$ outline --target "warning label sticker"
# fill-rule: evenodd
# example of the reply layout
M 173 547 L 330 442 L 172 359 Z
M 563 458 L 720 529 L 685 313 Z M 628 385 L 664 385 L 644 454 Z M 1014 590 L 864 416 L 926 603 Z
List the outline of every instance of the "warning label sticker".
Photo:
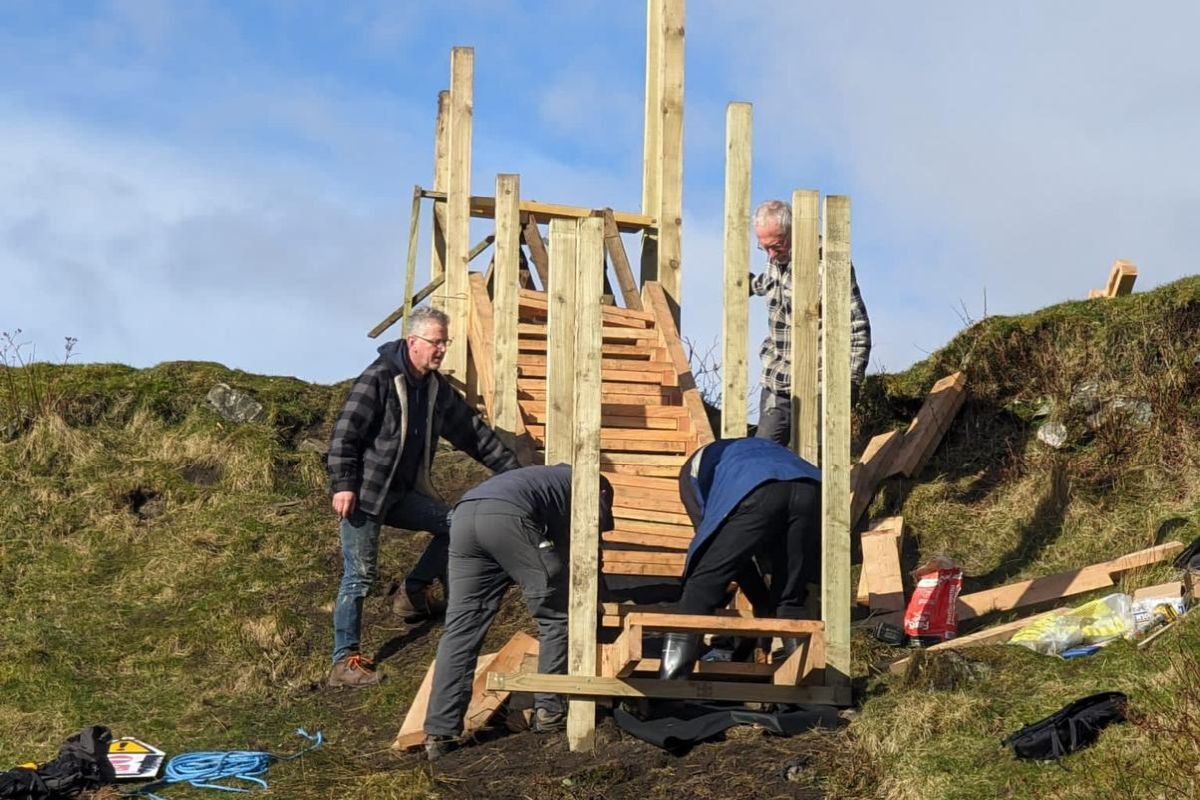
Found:
M 145 780 L 157 777 L 164 761 L 165 753 L 158 749 L 139 740 L 129 737 L 111 741 L 107 757 L 115 770 L 117 780 Z

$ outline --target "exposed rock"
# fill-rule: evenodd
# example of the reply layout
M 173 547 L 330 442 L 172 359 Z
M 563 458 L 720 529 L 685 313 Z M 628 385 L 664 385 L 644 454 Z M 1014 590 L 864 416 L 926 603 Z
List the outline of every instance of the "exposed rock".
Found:
M 1058 422 L 1048 422 L 1038 428 L 1037 435 L 1038 440 L 1055 449 L 1062 449 L 1067 443 L 1069 436 L 1066 426 Z
M 1069 401 L 1071 407 L 1085 413 L 1095 413 L 1100 407 L 1101 403 L 1099 383 L 1089 382 L 1080 385 L 1074 389 Z
M 234 389 L 223 383 L 217 383 L 206 396 L 206 402 L 221 416 L 228 421 L 238 424 L 261 421 L 265 418 L 265 408 L 245 392 Z
M 313 452 L 322 455 L 327 455 L 329 448 L 329 442 L 313 438 L 306 438 L 301 441 L 297 447 L 298 452 Z

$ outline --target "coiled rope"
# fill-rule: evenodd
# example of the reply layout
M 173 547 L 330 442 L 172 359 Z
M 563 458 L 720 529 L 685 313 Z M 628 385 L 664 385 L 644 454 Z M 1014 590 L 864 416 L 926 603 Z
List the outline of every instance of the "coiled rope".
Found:
M 152 791 L 174 783 L 186 782 L 197 788 L 233 792 L 249 792 L 250 788 L 217 784 L 212 782 L 227 779 L 235 779 L 254 783 L 266 789 L 269 783 L 257 776 L 265 774 L 273 761 L 288 761 L 299 757 L 321 746 L 323 742 L 323 735 L 320 731 L 311 735 L 303 728 L 298 728 L 296 733 L 313 743 L 308 747 L 291 755 L 283 756 L 257 751 L 201 751 L 181 754 L 173 757 L 167 763 L 163 778 L 132 793 L 129 797 L 139 796 L 154 800 L 166 800 Z

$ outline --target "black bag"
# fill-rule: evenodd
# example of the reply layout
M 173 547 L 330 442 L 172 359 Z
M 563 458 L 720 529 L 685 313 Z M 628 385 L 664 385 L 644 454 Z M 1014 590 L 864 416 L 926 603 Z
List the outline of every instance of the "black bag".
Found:
M 106 726 L 92 725 L 69 737 L 61 747 L 57 758 L 34 769 L 16 768 L 0 775 L 0 797 L 4 800 L 56 800 L 75 797 L 83 791 L 97 788 L 115 781 L 115 771 L 108 759 L 108 747 L 112 738 L 110 730 Z
M 1076 700 L 1048 717 L 1024 727 L 1002 740 L 1001 744 L 1012 748 L 1016 757 L 1025 759 L 1048 760 L 1057 759 L 1094 742 L 1102 729 L 1112 722 L 1124 721 L 1127 696 L 1119 692 L 1103 692 Z
M 1177 569 L 1187 571 L 1200 571 L 1200 538 L 1197 538 L 1177 556 L 1174 561 L 1174 565 Z

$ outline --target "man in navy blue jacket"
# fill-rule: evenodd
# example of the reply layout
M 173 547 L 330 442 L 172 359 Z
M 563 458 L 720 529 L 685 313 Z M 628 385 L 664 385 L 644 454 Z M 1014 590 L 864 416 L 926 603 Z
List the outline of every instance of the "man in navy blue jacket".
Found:
M 769 564 L 771 574 L 770 589 L 756 604 L 755 614 L 790 619 L 803 618 L 806 588 L 820 529 L 820 471 L 782 446 L 763 438 L 719 440 L 697 450 L 682 467 L 679 478 L 681 498 L 696 529 L 685 562 L 682 596 L 677 609 L 682 614 L 709 614 L 723 604 L 729 583 L 750 572 Z M 695 634 L 669 633 L 665 636 L 659 677 L 669 679 L 686 677 L 696 657 L 700 637 Z

